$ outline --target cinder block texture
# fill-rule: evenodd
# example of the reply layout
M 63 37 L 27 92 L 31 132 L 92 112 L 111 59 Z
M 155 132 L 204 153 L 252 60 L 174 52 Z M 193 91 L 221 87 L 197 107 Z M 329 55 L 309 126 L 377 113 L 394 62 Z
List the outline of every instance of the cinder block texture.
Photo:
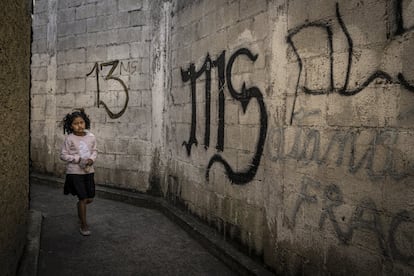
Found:
M 413 205 L 414 161 L 414 118 L 413 15 L 411 1 L 393 1 L 265 0 L 135 1 L 126 0 L 112 1 L 39 0 L 34 16 L 32 52 L 32 124 L 40 127 L 32 131 L 32 158 L 35 170 L 60 175 L 65 173 L 58 157 L 59 142 L 64 138 L 58 122 L 74 107 L 86 107 L 92 119 L 92 132 L 96 133 L 98 144 L 97 179 L 99 183 L 160 195 L 185 208 L 214 227 L 225 237 L 237 242 L 249 254 L 258 256 L 272 269 L 282 275 L 363 274 L 381 275 L 414 274 L 414 209 Z

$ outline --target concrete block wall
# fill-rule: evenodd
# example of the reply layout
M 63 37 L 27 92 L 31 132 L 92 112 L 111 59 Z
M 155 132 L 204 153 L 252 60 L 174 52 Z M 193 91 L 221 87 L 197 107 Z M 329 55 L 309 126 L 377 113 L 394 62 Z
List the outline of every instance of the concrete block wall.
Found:
M 96 177 L 99 183 L 160 195 L 183 206 L 218 230 L 222 235 L 243 247 L 248 254 L 259 256 L 268 267 L 281 274 L 348 274 L 377 275 L 414 274 L 414 246 L 412 242 L 414 230 L 414 175 L 413 144 L 414 76 L 411 59 L 413 52 L 413 0 L 379 1 L 248 0 L 208 1 L 68 1 L 40 0 L 33 45 L 32 111 L 32 158 L 36 170 L 63 176 L 63 165 L 58 159 L 58 151 L 63 138 L 59 121 L 73 107 L 85 106 L 91 115 L 93 132 L 97 134 L 99 149 Z M 97 107 L 97 89 L 96 68 L 99 68 L 100 97 L 116 114 L 126 104 L 121 79 L 128 89 L 129 99 L 125 112 L 119 118 L 110 118 L 103 106 Z M 120 60 L 111 76 L 117 79 L 106 79 L 113 60 Z
M 92 122 L 91 131 L 98 137 L 99 159 L 96 164 L 98 182 L 109 185 L 113 184 L 138 190 L 146 190 L 148 176 L 152 153 L 151 146 L 151 121 L 152 97 L 150 87 L 150 60 L 149 56 L 151 37 L 151 27 L 148 1 L 72 1 L 40 0 L 35 3 L 32 67 L 32 94 L 34 98 L 32 105 L 32 157 L 35 169 L 41 172 L 52 173 L 62 176 L 64 172 L 64 165 L 59 159 L 59 152 L 64 136 L 61 122 L 64 116 L 75 108 L 84 107 Z
M 27 221 L 29 204 L 29 114 L 30 88 L 30 45 L 31 23 L 31 7 L 30 2 L 25 0 L 17 1 L 2 1 L 2 7 L 0 11 L 0 116 L 1 123 L 0 142 L 0 165 L 1 169 L 0 178 L 0 218 L 1 222 L 0 233 L 0 261 L 1 275 L 16 275 L 19 262 L 22 256 L 26 242 Z

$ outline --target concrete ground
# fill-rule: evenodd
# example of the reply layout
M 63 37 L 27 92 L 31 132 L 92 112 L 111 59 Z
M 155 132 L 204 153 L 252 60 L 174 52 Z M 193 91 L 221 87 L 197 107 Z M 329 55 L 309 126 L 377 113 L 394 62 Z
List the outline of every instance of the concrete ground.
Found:
M 42 276 L 51 275 L 193 275 L 233 275 L 237 274 L 203 247 L 185 231 L 174 223 L 158 210 L 145 208 L 112 200 L 97 197 L 92 204 L 88 205 L 87 216 L 92 235 L 88 237 L 80 235 L 78 220 L 75 207 L 77 201 L 76 197 L 63 195 L 61 187 L 54 187 L 45 185 L 31 184 L 31 208 L 41 212 L 43 216 L 38 263 L 38 275 Z

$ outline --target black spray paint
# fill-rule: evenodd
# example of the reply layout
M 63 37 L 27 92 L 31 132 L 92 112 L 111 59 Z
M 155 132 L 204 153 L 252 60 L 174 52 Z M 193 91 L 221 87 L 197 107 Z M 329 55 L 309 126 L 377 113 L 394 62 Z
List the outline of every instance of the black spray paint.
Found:
M 260 132 L 258 141 L 256 147 L 256 152 L 252 160 L 246 169 L 241 172 L 235 172 L 231 167 L 226 160 L 224 160 L 220 154 L 216 154 L 211 158 L 207 168 L 206 177 L 208 181 L 209 171 L 212 165 L 216 162 L 221 163 L 224 167 L 226 171 L 226 174 L 232 183 L 237 184 L 245 184 L 251 181 L 257 173 L 263 151 L 267 130 L 267 113 L 262 94 L 258 87 L 246 88 L 245 82 L 243 83 L 241 92 L 236 91 L 233 86 L 231 77 L 233 64 L 237 57 L 243 55 L 248 57 L 253 62 L 257 59 L 258 55 L 253 55 L 247 48 L 242 48 L 235 52 L 230 58 L 226 70 L 227 86 L 232 97 L 240 102 L 244 113 L 245 113 L 249 103 L 252 98 L 256 99 L 259 105 L 260 113 Z
M 413 262 L 414 260 L 414 255 L 409 255 L 404 253 L 398 248 L 397 243 L 395 238 L 397 233 L 399 229 L 403 223 L 414 223 L 414 214 L 411 213 L 405 210 L 398 213 L 398 214 L 394 216 L 390 225 L 389 236 L 389 243 L 390 249 L 393 254 L 394 257 L 403 261 L 407 262 Z M 405 238 L 411 238 L 411 242 L 413 239 L 409 236 Z M 408 233 L 405 234 L 408 235 Z
M 259 88 L 255 87 L 246 88 L 245 82 L 243 83 L 241 92 L 235 90 L 232 84 L 232 68 L 235 61 L 239 56 L 246 56 L 254 63 L 259 55 L 253 55 L 247 48 L 243 48 L 236 51 L 230 58 L 227 65 L 225 63 L 225 51 L 223 51 L 217 59 L 212 62 L 208 54 L 201 69 L 196 71 L 194 63 L 190 64 L 189 69 L 185 71 L 181 69 L 181 73 L 183 82 L 190 81 L 191 88 L 192 110 L 192 115 L 190 135 L 189 140 L 183 143 L 187 150 L 187 154 L 191 155 L 191 147 L 193 144 L 197 145 L 196 132 L 196 80 L 204 73 L 206 73 L 205 89 L 206 93 L 206 111 L 205 146 L 206 150 L 209 146 L 210 126 L 210 105 L 211 101 L 207 97 L 211 97 L 210 91 L 211 89 L 211 67 L 217 67 L 219 83 L 219 96 L 217 145 L 216 148 L 219 152 L 224 150 L 224 130 L 225 100 L 224 90 L 226 82 L 231 96 L 235 99 L 240 102 L 244 113 L 246 112 L 248 104 L 252 99 L 256 99 L 260 110 L 260 131 L 255 153 L 247 168 L 240 172 L 235 172 L 228 162 L 219 154 L 215 154 L 209 161 L 206 172 L 206 178 L 208 181 L 210 170 L 214 163 L 220 163 L 225 167 L 226 174 L 232 183 L 237 184 L 245 184 L 251 181 L 255 177 L 261 158 L 266 137 L 267 129 L 267 114 L 262 94 Z
M 197 82 L 196 81 L 197 79 L 201 74 L 198 73 L 200 72 L 204 72 L 205 68 L 205 63 L 204 65 L 200 71 L 196 72 L 194 64 L 190 64 L 189 70 L 185 71 L 181 70 L 182 81 L 186 82 L 190 80 L 191 89 L 192 111 L 190 134 L 188 141 L 184 141 L 183 144 L 186 148 L 188 156 L 189 155 L 191 154 L 191 148 L 193 144 L 198 145 L 198 142 L 196 136 L 196 114 L 197 110 L 196 103 L 196 86 Z
M 115 119 L 120 117 L 125 113 L 129 100 L 129 95 L 127 87 L 123 81 L 123 80 L 117 77 L 113 76 L 113 73 L 117 67 L 119 63 L 118 59 L 113 61 L 107 62 L 99 64 L 95 63 L 93 68 L 92 69 L 86 76 L 92 75 L 91 74 L 95 71 L 95 76 L 97 84 L 97 103 L 98 109 L 102 104 L 110 118 Z M 106 75 L 104 79 L 105 81 L 112 80 L 118 82 L 122 87 L 126 95 L 126 98 L 123 109 L 118 113 L 113 113 L 109 108 L 106 103 L 100 100 L 100 96 L 99 75 L 99 71 L 103 69 L 102 68 L 107 66 L 111 66 L 111 68 L 107 75 Z
M 218 72 L 219 90 L 219 97 L 218 120 L 218 124 L 217 143 L 216 148 L 219 152 L 224 150 L 224 129 L 225 107 L 225 98 L 224 94 L 225 82 L 225 51 L 223 51 L 219 57 L 213 63 L 215 67 L 217 67 Z
M 397 172 L 395 161 L 395 153 L 393 149 L 398 144 L 398 132 L 390 130 L 378 130 L 373 133 L 367 148 L 362 151 L 356 146 L 360 144 L 358 140 L 361 134 L 358 130 L 339 131 L 335 131 L 329 140 L 327 146 L 323 150 L 320 135 L 320 131 L 316 129 L 295 129 L 295 134 L 293 144 L 290 149 L 285 149 L 286 141 L 286 128 L 278 128 L 273 130 L 273 134 L 271 136 L 274 140 L 275 152 L 272 156 L 272 162 L 283 161 L 290 159 L 301 161 L 306 164 L 313 162 L 319 165 L 329 164 L 331 156 L 335 159 L 336 166 L 346 166 L 349 172 L 353 174 L 363 170 L 367 173 L 371 180 L 382 180 L 389 176 L 395 180 L 400 180 L 408 176 L 407 171 Z M 385 147 L 385 158 L 382 162 L 382 169 L 376 171 L 374 167 L 374 162 L 377 158 L 380 147 Z M 362 156 L 358 159 L 357 160 L 357 156 Z M 345 156 L 349 158 L 344 160 Z
M 403 1 L 405 0 L 395 0 L 393 1 L 394 5 L 394 9 L 395 19 L 394 17 L 396 27 L 395 30 L 394 35 L 396 36 L 401 35 L 405 33 L 414 29 L 414 26 L 408 26 L 410 27 L 405 26 L 404 22 L 403 11 Z
M 319 229 L 323 229 L 328 221 L 330 222 L 338 239 L 344 244 L 350 244 L 354 235 L 355 231 L 364 230 L 373 233 L 376 237 L 383 256 L 401 260 L 405 262 L 410 262 L 414 260 L 414 255 L 405 254 L 398 245 L 395 238 L 399 235 L 400 228 L 403 223 L 410 224 L 414 223 L 414 218 L 413 214 L 405 210 L 402 211 L 393 216 L 389 226 L 388 237 L 381 219 L 381 213 L 377 208 L 375 202 L 371 199 L 367 197 L 363 198 L 357 205 L 347 223 L 345 217 L 338 218 L 334 209 L 346 204 L 341 189 L 335 184 L 330 184 L 324 187 L 321 183 L 305 176 L 302 180 L 301 189 L 292 211 L 292 215 L 289 218 L 285 217 L 285 223 L 292 230 L 296 225 L 297 215 L 301 207 L 308 208 L 317 203 L 321 200 L 322 205 L 319 222 Z M 402 237 L 409 243 L 413 241 L 412 233 L 406 233 Z M 318 196 L 318 191 L 323 193 L 320 199 Z M 311 188 L 315 193 L 310 193 Z
M 306 87 L 302 87 L 304 93 L 314 95 L 322 95 L 336 92 L 343 96 L 352 96 L 358 94 L 376 79 L 382 79 L 392 83 L 399 84 L 409 91 L 414 92 L 414 86 L 408 82 L 402 73 L 398 73 L 395 79 L 386 72 L 379 70 L 372 73 L 363 83 L 356 87 L 351 89 L 348 88 L 350 75 L 352 70 L 353 50 L 353 40 L 341 16 L 338 3 L 336 3 L 336 18 L 347 40 L 348 48 L 348 62 L 343 87 L 339 88 L 334 87 L 334 78 L 333 65 L 334 61 L 333 54 L 333 42 L 332 23 L 328 22 L 308 22 L 293 29 L 288 32 L 287 42 L 292 48 L 297 59 L 299 69 L 295 93 L 290 121 L 290 125 L 292 125 L 295 114 L 295 109 L 299 88 L 299 83 L 303 73 L 303 62 L 298 52 L 298 49 L 293 41 L 293 37 L 305 29 L 312 28 L 319 28 L 325 30 L 327 34 L 329 56 L 330 76 L 330 83 L 328 89 L 323 89 L 313 90 Z M 407 31 L 404 27 L 402 13 L 402 0 L 396 0 L 395 19 L 397 22 L 397 29 L 396 34 L 401 34 Z

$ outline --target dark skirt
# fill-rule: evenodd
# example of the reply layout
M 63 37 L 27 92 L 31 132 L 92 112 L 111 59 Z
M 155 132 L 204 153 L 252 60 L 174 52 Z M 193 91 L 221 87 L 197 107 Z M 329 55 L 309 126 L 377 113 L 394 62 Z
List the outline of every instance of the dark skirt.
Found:
M 64 193 L 65 195 L 70 194 L 78 196 L 79 200 L 80 200 L 88 198 L 93 198 L 95 195 L 95 190 L 94 173 L 90 173 L 92 174 L 83 174 L 85 175 L 77 174 L 67 174 L 64 186 Z

